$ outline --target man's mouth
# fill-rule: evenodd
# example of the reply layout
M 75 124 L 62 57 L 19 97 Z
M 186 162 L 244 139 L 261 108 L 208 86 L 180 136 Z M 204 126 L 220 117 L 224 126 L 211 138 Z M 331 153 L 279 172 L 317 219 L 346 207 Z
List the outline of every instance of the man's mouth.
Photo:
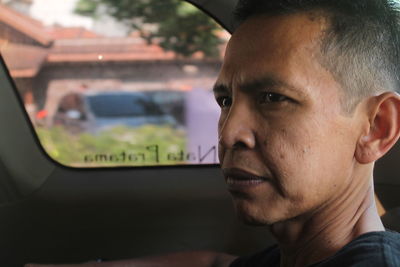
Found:
M 257 186 L 263 183 L 270 181 L 270 179 L 266 177 L 260 176 L 244 170 L 235 168 L 226 168 L 228 169 L 223 169 L 223 173 L 227 184 L 230 188 L 237 188 L 237 189 L 245 187 L 252 187 Z

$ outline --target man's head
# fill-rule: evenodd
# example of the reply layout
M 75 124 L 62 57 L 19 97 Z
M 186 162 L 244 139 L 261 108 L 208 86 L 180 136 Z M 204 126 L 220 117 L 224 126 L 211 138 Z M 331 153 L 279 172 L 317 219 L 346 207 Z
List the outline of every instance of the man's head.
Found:
M 369 64 L 372 69 L 357 65 L 361 56 L 355 56 L 350 48 L 338 53 L 342 45 L 328 43 L 329 38 L 336 41 L 342 37 L 332 37 L 332 15 L 319 6 L 314 9 L 310 8 L 287 12 L 281 11 L 276 14 L 256 12 L 246 17 L 233 35 L 228 45 L 223 66 L 214 89 L 217 101 L 221 107 L 221 115 L 219 123 L 220 151 L 220 162 L 239 214 L 251 223 L 270 224 L 312 214 L 318 210 L 332 208 L 332 203 L 357 201 L 371 186 L 371 181 L 373 162 L 389 150 L 400 136 L 400 99 L 393 93 L 378 93 L 395 90 L 398 82 L 397 72 L 391 81 L 367 81 L 357 78 L 359 82 L 351 81 L 358 75 L 347 65 L 351 63 L 377 78 L 383 63 Z M 357 100 L 349 112 L 342 102 L 353 94 Z M 361 93 L 352 93 L 353 84 L 360 87 Z M 389 69 L 398 68 L 392 64 Z M 364 88 L 365 83 L 372 87 Z M 241 10 L 247 10 L 244 5 Z
M 273 15 L 293 14 L 303 12 L 307 12 L 316 19 L 322 19 L 326 22 L 326 26 L 321 37 L 319 49 L 321 53 L 321 62 L 334 76 L 337 81 L 342 85 L 344 92 L 342 103 L 347 112 L 351 112 L 354 107 L 363 97 L 390 90 L 399 92 L 400 84 L 400 24 L 396 2 L 384 0 L 286 0 L 240 0 L 235 13 L 238 20 L 242 22 L 250 17 L 261 14 L 275 16 Z

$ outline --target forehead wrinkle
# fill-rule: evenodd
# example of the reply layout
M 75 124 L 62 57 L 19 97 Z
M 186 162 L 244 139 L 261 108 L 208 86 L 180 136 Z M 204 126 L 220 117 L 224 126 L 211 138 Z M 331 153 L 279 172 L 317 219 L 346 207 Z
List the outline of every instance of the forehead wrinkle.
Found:
M 221 71 L 213 88 L 214 94 L 219 93 L 224 94 L 222 93 L 226 93 L 228 94 L 232 93 L 233 88 L 236 84 L 240 84 L 238 82 L 238 78 L 240 71 L 236 69 L 233 67 L 237 64 L 228 64 L 226 63 L 230 61 L 225 56 Z

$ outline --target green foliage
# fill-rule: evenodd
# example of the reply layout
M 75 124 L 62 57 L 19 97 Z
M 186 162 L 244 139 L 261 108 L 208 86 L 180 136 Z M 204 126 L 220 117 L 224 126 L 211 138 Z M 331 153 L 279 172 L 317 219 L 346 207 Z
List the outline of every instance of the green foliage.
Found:
M 104 131 L 94 135 L 88 133 L 72 134 L 62 127 L 56 127 L 48 129 L 37 127 L 36 130 L 40 141 L 45 150 L 53 159 L 66 166 L 83 167 L 139 166 L 154 165 L 162 165 L 181 164 L 185 161 L 170 161 L 167 157 L 168 153 L 175 153 L 186 150 L 186 135 L 184 131 L 165 126 L 146 125 L 138 128 L 131 128 L 120 126 Z M 158 157 L 156 157 L 156 147 L 158 150 Z
M 142 37 L 146 39 L 149 43 L 157 43 L 166 50 L 171 50 L 182 56 L 188 57 L 199 51 L 203 52 L 206 57 L 219 57 L 219 50 L 218 46 L 223 42 L 218 36 L 218 31 L 222 30 L 213 20 L 198 9 L 192 5 L 180 0 L 137 0 L 133 1 L 127 0 L 79 0 L 76 7 L 75 12 L 82 15 L 91 16 L 96 17 L 100 6 L 106 7 L 108 13 L 117 19 L 126 23 L 134 30 L 139 31 Z
M 87 16 L 90 16 L 96 12 L 97 5 L 97 1 L 78 1 L 75 8 L 79 13 L 79 14 Z

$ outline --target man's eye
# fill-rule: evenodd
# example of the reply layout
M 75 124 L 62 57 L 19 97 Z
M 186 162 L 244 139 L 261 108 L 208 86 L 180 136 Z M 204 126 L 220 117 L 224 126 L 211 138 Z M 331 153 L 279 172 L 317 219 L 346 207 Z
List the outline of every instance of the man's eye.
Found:
M 230 97 L 224 96 L 220 96 L 222 97 L 218 97 L 217 100 L 218 105 L 222 108 L 225 108 L 230 106 L 232 102 L 232 99 Z
M 268 103 L 281 102 L 285 101 L 290 100 L 289 98 L 283 95 L 277 93 L 267 92 L 266 93 L 262 93 L 262 94 L 259 100 L 261 104 L 262 103 Z

